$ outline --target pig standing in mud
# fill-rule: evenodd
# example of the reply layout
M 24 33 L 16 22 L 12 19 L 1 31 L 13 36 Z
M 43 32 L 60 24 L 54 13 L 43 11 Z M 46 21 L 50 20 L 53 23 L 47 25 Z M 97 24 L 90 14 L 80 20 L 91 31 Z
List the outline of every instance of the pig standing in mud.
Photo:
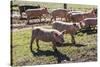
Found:
M 54 29 L 46 29 L 39 27 L 34 27 L 33 31 L 32 29 L 32 34 L 30 48 L 32 52 L 32 46 L 34 39 L 36 39 L 36 43 L 39 50 L 39 43 L 38 45 L 39 40 L 46 42 L 52 42 L 53 44 L 53 49 L 56 50 L 57 50 L 55 46 L 57 45 L 57 43 L 63 44 L 64 43 L 63 32 L 60 32 Z
M 66 32 L 67 33 L 71 35 L 72 39 L 72 43 L 75 44 L 76 44 L 75 40 L 74 35 L 79 29 L 81 29 L 80 23 L 71 23 L 59 21 L 54 21 L 53 23 L 53 27 L 52 25 L 53 29 L 56 29 L 60 31 L 60 32 L 65 30 Z

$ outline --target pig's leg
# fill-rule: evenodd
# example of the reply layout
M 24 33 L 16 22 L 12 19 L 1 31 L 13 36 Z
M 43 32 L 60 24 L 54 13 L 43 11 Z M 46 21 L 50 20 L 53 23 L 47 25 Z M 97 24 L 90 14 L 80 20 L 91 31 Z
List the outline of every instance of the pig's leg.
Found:
M 22 12 L 20 12 L 21 17 L 22 19 Z
M 30 49 L 32 52 L 32 46 L 34 39 L 32 36 L 30 45 Z
M 46 15 L 42 16 L 44 17 L 44 21 L 46 22 Z
M 39 48 L 39 41 L 40 40 L 36 39 L 37 50 L 39 50 L 40 46 Z
M 66 23 L 68 20 L 68 18 L 66 16 L 65 19 Z
M 29 24 L 29 22 L 30 18 L 28 16 L 27 18 L 27 24 Z
M 40 23 L 41 21 L 41 15 L 40 17 Z
M 62 20 L 63 16 L 62 18 L 61 16 L 61 22 Z
M 53 43 L 53 47 L 52 48 L 56 51 L 57 51 L 56 44 L 56 42 L 51 42 Z
M 76 44 L 74 35 L 72 33 L 71 36 L 72 40 L 71 40 L 73 44 Z
M 56 21 L 56 17 L 54 17 L 54 21 Z
M 53 16 L 50 21 L 52 22 L 53 18 Z

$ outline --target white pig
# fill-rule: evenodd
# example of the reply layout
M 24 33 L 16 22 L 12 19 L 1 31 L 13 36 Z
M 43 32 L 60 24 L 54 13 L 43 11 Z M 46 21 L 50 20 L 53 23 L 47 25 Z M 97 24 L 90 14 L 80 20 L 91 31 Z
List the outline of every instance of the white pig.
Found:
M 39 43 L 38 45 L 39 40 L 46 42 L 52 42 L 53 44 L 53 49 L 55 50 L 56 49 L 55 45 L 57 45 L 57 43 L 63 44 L 64 40 L 63 35 L 64 32 L 59 32 L 58 30 L 52 29 L 45 29 L 41 27 L 34 27 L 33 31 L 32 29 L 32 34 L 30 47 L 31 51 L 32 49 L 32 45 L 35 38 L 36 40 L 36 41 L 38 49 L 39 49 Z

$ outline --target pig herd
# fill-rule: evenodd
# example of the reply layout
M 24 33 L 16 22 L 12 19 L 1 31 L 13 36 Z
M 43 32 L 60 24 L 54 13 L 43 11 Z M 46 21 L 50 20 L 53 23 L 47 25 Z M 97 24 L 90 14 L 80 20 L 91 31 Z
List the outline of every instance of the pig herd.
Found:
M 39 16 L 41 22 L 41 16 L 42 18 L 43 14 L 50 14 L 52 18 L 51 17 L 51 21 L 52 29 L 47 29 L 40 27 L 34 27 L 32 31 L 31 41 L 30 46 L 31 52 L 32 50 L 32 45 L 34 40 L 36 40 L 36 44 L 38 49 L 40 48 L 39 45 L 39 40 L 46 42 L 52 42 L 53 45 L 52 46 L 54 50 L 57 50 L 56 47 L 57 44 L 63 44 L 64 42 L 64 36 L 63 38 L 64 33 L 66 33 L 70 34 L 72 39 L 71 41 L 73 45 L 76 44 L 74 35 L 75 35 L 76 32 L 83 28 L 88 27 L 96 27 L 97 25 L 97 9 L 93 9 L 88 12 L 76 11 L 74 11 L 66 9 L 56 9 L 54 10 L 50 13 L 49 13 L 47 8 L 40 8 L 36 9 L 28 9 L 25 11 L 27 15 L 28 22 L 29 22 L 29 18 L 34 16 L 36 16 L 34 17 Z M 61 18 L 61 20 L 59 21 L 55 19 L 60 18 Z M 65 21 L 63 21 L 62 18 L 65 18 Z

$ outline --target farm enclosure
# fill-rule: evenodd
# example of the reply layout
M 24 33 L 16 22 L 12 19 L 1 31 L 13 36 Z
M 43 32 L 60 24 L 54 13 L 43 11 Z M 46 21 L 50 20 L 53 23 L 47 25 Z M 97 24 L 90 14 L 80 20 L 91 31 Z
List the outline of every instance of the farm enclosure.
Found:
M 47 43 L 42 41 L 39 42 L 40 46 L 40 50 L 36 50 L 37 48 L 35 41 L 34 40 L 33 48 L 33 52 L 31 52 L 29 47 L 30 43 L 31 36 L 32 30 L 33 28 L 38 26 L 49 29 L 50 28 L 52 28 L 52 24 L 48 24 L 49 22 L 48 20 L 47 23 L 43 23 L 37 24 L 38 22 L 38 18 L 36 21 L 37 23 L 35 24 L 27 25 L 27 20 L 25 19 L 21 20 L 18 18 L 19 19 L 12 18 L 12 22 L 11 23 L 12 29 L 11 34 L 12 32 L 12 42 L 11 46 L 13 47 L 11 47 L 12 53 L 12 57 L 11 61 L 13 66 L 18 66 L 29 65 L 33 65 L 48 64 L 65 63 L 83 62 L 96 61 L 97 61 L 97 30 L 88 30 L 82 29 L 82 31 L 78 31 L 78 32 L 75 36 L 76 41 L 76 45 L 72 45 L 71 40 L 71 38 L 69 34 L 64 34 L 65 44 L 64 46 L 57 46 L 57 47 L 58 50 L 56 55 L 55 51 L 51 48 L 52 44 L 51 42 Z M 63 8 L 63 3 L 49 3 L 39 2 L 35 2 L 31 1 L 33 2 L 19 1 L 13 1 L 12 5 L 33 5 L 33 6 L 36 5 L 40 5 L 40 7 L 47 7 L 50 13 L 53 9 L 62 8 Z M 77 10 L 86 12 L 87 11 L 88 11 L 93 8 L 94 8 L 98 7 L 94 5 L 88 5 L 72 4 L 67 4 L 67 8 L 71 8 L 72 10 L 76 10 L 77 12 Z M 12 8 L 12 12 L 14 16 L 15 14 L 20 16 L 19 13 L 19 11 L 18 6 L 17 7 L 13 6 Z M 32 22 L 36 19 L 34 19 L 30 21 L 32 21 Z M 44 19 L 43 20 L 42 18 L 43 22 L 45 22 Z M 47 19 L 50 20 L 50 19 L 51 18 Z M 67 61 L 64 61 L 65 60 Z

